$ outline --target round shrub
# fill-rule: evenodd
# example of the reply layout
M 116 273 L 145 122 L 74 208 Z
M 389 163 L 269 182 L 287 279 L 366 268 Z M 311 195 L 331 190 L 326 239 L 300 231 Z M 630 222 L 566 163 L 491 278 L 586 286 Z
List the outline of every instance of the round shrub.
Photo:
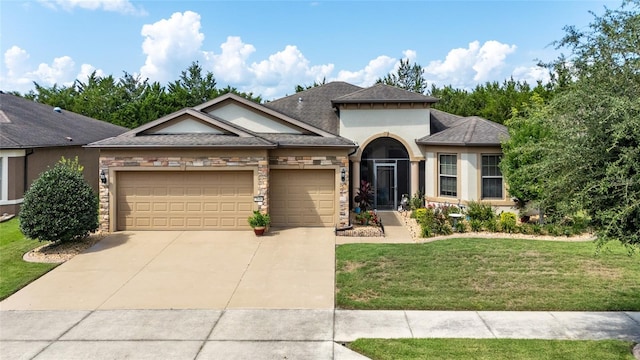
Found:
M 25 194 L 20 213 L 20 229 L 26 237 L 43 241 L 69 241 L 83 238 L 98 229 L 98 199 L 90 186 L 85 180 L 82 174 L 82 169 L 77 160 L 71 161 L 63 159 L 55 167 L 44 172 L 35 180 Z

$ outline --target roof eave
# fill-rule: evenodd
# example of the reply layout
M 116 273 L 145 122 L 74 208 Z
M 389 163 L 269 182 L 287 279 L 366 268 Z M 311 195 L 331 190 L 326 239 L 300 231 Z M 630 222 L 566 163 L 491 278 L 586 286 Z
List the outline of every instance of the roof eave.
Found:
M 84 147 L 93 148 L 118 149 L 143 149 L 145 148 L 152 149 L 164 148 L 177 149 L 210 148 L 223 149 L 270 149 L 277 148 L 277 144 L 253 145 L 173 145 L 159 144 L 157 145 L 87 145 Z

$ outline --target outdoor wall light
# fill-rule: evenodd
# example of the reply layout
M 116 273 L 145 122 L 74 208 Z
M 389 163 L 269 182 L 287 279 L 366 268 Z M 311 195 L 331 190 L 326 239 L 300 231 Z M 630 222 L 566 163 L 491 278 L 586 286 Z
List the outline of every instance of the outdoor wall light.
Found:
M 107 178 L 105 173 L 104 170 L 101 170 L 99 177 L 102 184 L 106 184 L 107 182 Z
M 346 170 L 347 169 L 343 168 L 341 170 L 341 181 L 344 183 L 346 180 Z

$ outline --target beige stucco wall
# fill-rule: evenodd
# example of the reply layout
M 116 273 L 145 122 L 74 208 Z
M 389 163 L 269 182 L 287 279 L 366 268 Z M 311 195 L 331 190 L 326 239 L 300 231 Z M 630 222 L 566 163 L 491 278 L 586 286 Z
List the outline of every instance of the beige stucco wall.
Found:
M 416 139 L 430 134 L 430 110 L 427 108 L 396 108 L 389 104 L 387 108 L 369 108 L 365 106 L 361 108 L 346 107 L 340 109 L 340 135 L 356 142 L 363 148 L 369 142 L 373 140 L 371 136 L 379 137 L 384 134 L 397 139 L 402 139 L 409 153 L 410 159 L 422 158 L 422 151 L 415 142 Z
M 470 147 L 443 146 L 439 147 L 425 147 L 425 195 L 426 201 L 431 202 L 444 203 L 446 202 L 456 204 L 460 201 L 463 205 L 471 201 L 482 201 L 504 209 L 510 208 L 514 205 L 509 196 L 504 179 L 503 180 L 503 198 L 499 199 L 489 198 L 485 199 L 481 199 L 481 188 L 482 184 L 481 169 L 481 159 L 482 155 L 488 155 L 501 154 L 501 147 Z M 448 197 L 439 195 L 439 181 L 438 154 L 455 154 L 457 157 L 457 197 Z
M 210 114 L 219 117 L 244 128 L 260 133 L 294 133 L 298 134 L 301 132 L 293 130 L 293 128 L 271 118 L 262 115 L 250 109 L 237 104 L 230 103 L 209 111 Z

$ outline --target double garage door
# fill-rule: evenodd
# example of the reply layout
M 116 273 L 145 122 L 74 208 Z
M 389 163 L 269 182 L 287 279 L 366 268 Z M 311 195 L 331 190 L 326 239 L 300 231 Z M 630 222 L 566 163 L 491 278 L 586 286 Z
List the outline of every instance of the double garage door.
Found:
M 143 172 L 119 172 L 117 179 L 117 230 L 201 230 L 222 229 L 227 230 L 248 229 L 247 219 L 254 207 L 253 198 L 253 171 L 228 171 L 158 172 L 147 171 Z
M 247 218 L 255 207 L 254 201 L 253 171 L 204 171 L 180 172 L 129 171 L 117 173 L 116 209 L 116 230 L 235 230 L 248 229 Z M 272 226 L 283 227 L 312 226 L 333 226 L 335 222 L 335 179 L 333 170 L 271 170 L 269 175 L 270 189 L 270 212 L 272 219 Z

